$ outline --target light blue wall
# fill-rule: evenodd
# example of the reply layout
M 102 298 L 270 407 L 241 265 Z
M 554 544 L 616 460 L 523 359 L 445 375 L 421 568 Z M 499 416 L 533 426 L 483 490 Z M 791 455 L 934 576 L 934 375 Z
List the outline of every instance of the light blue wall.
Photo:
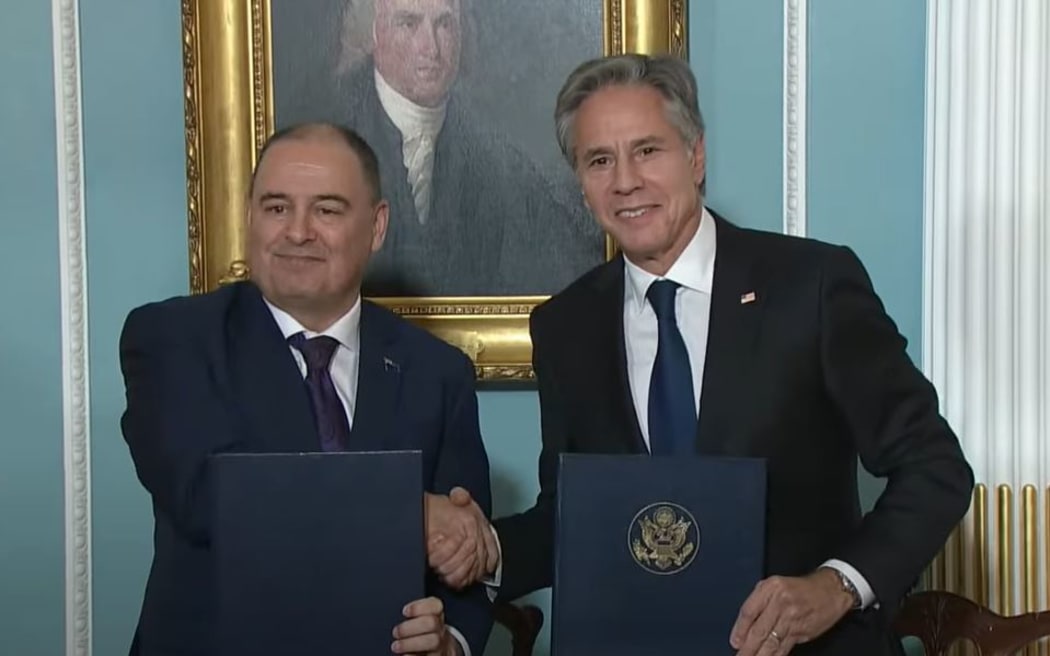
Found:
M 91 363 L 93 499 L 94 653 L 102 655 L 127 653 L 152 552 L 152 522 L 146 495 L 137 482 L 118 424 L 124 401 L 116 347 L 123 319 L 132 306 L 188 291 L 188 261 L 185 188 L 180 10 L 177 2 L 81 1 L 82 66 L 85 149 Z
M 123 317 L 133 305 L 187 291 L 187 266 L 180 26 L 178 3 L 129 3 L 118 0 L 81 2 L 86 172 L 94 535 L 94 649 L 98 655 L 125 651 L 136 617 L 150 555 L 151 521 L 146 497 L 135 478 L 118 426 L 124 393 L 117 365 L 116 343 Z M 0 654 L 51 655 L 62 651 L 62 488 L 60 344 L 49 5 L 35 0 L 16 0 L 0 29 L 6 48 L 0 67 L 7 90 L 0 99 L 0 183 L 12 228 L 0 246 L 0 304 L 18 309 L 18 320 L 0 327 L 0 527 L 19 527 L 0 536 Z M 918 355 L 921 302 L 921 179 L 924 4 L 903 0 L 813 0 L 810 4 L 809 224 L 812 236 L 853 246 L 868 265 L 876 286 Z M 782 0 L 695 0 L 690 3 L 690 52 L 708 125 L 709 203 L 733 220 L 749 227 L 781 229 Z M 534 392 L 486 391 L 480 395 L 482 425 L 490 451 L 498 515 L 529 507 L 537 490 L 538 410 Z M 507 654 L 507 636 L 497 629 L 490 654 Z M 879 487 L 868 481 L 865 490 L 869 500 Z M 535 597 L 546 609 L 548 593 Z
M 689 3 L 689 44 L 690 60 L 697 76 L 701 107 L 706 123 L 707 169 L 707 202 L 713 209 L 738 225 L 780 232 L 782 221 L 782 58 L 783 0 L 695 0 Z
M 5 229 L 0 244 L 0 307 L 5 308 L 0 327 L 0 654 L 50 656 L 63 650 L 64 588 L 61 335 L 50 3 L 33 0 L 15 0 L 5 3 L 0 34 L 4 54 L 0 58 L 0 193 L 3 203 L 0 219 Z
M 875 285 L 902 332 L 911 339 L 910 352 L 917 362 L 921 356 L 923 170 L 925 50 L 925 3 L 912 0 L 818 0 L 810 3 L 809 152 L 809 232 L 812 237 L 852 246 L 867 265 Z
M 925 33 L 925 3 L 912 0 L 884 0 L 874 3 L 863 0 L 820 0 L 810 3 L 809 42 L 808 234 L 815 238 L 852 247 L 865 264 L 877 292 L 909 342 L 909 352 L 917 364 L 921 362 Z M 884 486 L 862 472 L 861 492 L 868 506 Z
M 490 459 L 495 516 L 503 516 L 529 508 L 534 502 L 539 489 L 538 482 L 537 465 L 540 448 L 539 431 L 539 409 L 537 395 L 532 391 L 509 392 L 479 392 L 479 401 L 481 425 Z M 507 656 L 511 653 L 509 633 L 497 625 L 490 640 L 487 656 Z M 544 609 L 545 615 L 549 611 L 550 591 L 546 590 L 525 597 L 518 603 L 533 603 Z M 549 623 L 545 623 L 540 638 L 536 654 L 547 654 L 546 645 L 549 638 Z

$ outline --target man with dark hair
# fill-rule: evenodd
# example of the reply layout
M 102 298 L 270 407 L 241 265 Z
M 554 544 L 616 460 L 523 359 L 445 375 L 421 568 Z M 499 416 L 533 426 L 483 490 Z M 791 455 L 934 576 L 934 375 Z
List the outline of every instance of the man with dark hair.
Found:
M 128 401 L 121 425 L 139 478 L 153 502 L 155 553 L 132 651 L 143 656 L 216 653 L 212 642 L 208 457 L 221 453 L 422 450 L 427 529 L 467 540 L 491 539 L 487 527 L 452 506 L 445 494 L 471 495 L 486 514 L 490 506 L 489 466 L 479 430 L 473 366 L 463 353 L 360 296 L 360 285 L 368 259 L 383 245 L 389 208 L 381 196 L 376 156 L 355 132 L 331 125 L 303 125 L 280 132 L 268 141 L 253 175 L 248 215 L 251 279 L 203 295 L 171 299 L 132 310 L 121 335 L 120 354 Z M 405 601 L 405 620 L 392 630 L 392 652 L 443 656 L 482 655 L 492 623 L 490 601 L 481 585 L 456 593 L 436 580 L 428 580 L 428 598 Z

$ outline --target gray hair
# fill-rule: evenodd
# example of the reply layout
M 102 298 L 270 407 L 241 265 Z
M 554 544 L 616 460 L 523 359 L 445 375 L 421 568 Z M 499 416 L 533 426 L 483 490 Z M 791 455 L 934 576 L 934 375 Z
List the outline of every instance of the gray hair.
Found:
M 379 0 L 345 0 L 340 23 L 341 29 L 338 38 L 339 46 L 338 51 L 337 74 L 345 74 L 351 72 L 358 64 L 369 57 L 374 49 L 373 29 L 375 17 L 375 3 Z M 464 65 L 473 60 L 472 55 L 474 28 L 474 21 L 471 0 L 459 0 L 461 18 L 460 73 L 464 73 Z
M 664 98 L 667 118 L 677 130 L 686 144 L 692 147 L 704 133 L 704 121 L 699 106 L 696 80 L 687 62 L 678 57 L 667 55 L 650 56 L 639 54 L 627 54 L 594 59 L 583 63 L 570 74 L 558 95 L 555 112 L 556 137 L 561 151 L 572 168 L 576 168 L 574 125 L 578 110 L 585 100 L 603 88 L 615 85 L 645 85 L 657 90 Z

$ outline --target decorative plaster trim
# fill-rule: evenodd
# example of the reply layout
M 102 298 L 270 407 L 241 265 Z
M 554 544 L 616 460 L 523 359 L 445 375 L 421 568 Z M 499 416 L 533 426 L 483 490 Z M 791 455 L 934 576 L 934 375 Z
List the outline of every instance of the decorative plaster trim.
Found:
M 806 171 L 807 79 L 807 0 L 784 0 L 783 107 L 783 230 L 785 234 L 803 236 L 807 234 L 806 211 Z
M 933 240 L 941 235 L 934 230 L 934 195 L 935 187 L 934 166 L 943 156 L 935 153 L 940 141 L 936 137 L 936 125 L 946 125 L 946 118 L 943 107 L 939 107 L 937 103 L 939 97 L 937 68 L 939 40 L 938 6 L 936 2 L 928 2 L 926 16 L 926 38 L 924 106 L 923 233 L 922 336 L 922 368 L 925 375 L 932 380 L 934 376 L 933 368 L 936 361 L 933 354 L 935 332 L 939 336 L 944 333 L 941 326 L 935 326 L 934 286 L 938 281 L 933 265 L 936 246 Z
M 90 656 L 92 651 L 91 529 L 88 356 L 83 169 L 79 28 L 78 0 L 52 0 L 57 172 L 62 338 L 65 529 L 65 619 L 67 656 Z

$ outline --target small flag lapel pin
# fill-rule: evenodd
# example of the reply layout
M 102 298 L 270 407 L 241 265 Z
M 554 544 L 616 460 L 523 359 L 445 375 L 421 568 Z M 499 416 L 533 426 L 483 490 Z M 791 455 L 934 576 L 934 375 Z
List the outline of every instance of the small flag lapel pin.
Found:
M 742 294 L 740 298 L 740 302 L 742 305 L 752 303 L 756 301 L 757 297 L 754 291 L 749 291 L 748 293 Z

